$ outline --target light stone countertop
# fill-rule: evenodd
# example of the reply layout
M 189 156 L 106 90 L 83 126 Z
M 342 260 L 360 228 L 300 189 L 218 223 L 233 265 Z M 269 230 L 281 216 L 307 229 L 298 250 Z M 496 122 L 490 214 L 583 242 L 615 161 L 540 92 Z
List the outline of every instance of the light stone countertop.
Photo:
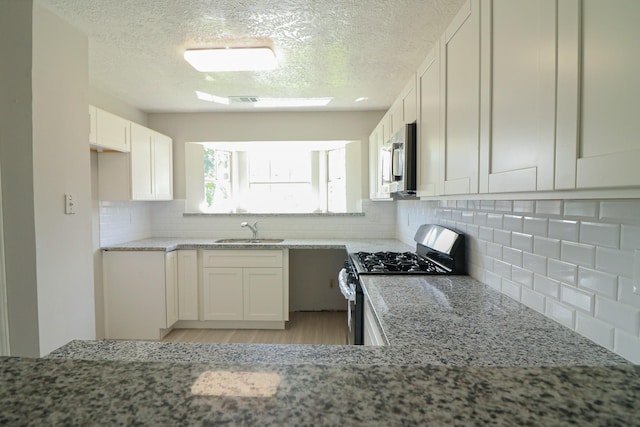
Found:
M 600 346 L 519 303 L 466 276 L 371 276 L 361 276 L 363 287 L 388 340 L 389 347 L 236 344 L 201 344 L 115 341 L 74 341 L 42 359 L 10 358 L 0 359 L 0 424 L 71 425 L 104 424 L 183 425 L 208 425 L 228 423 L 234 425 L 545 425 L 640 425 L 640 369 Z M 326 243 L 355 250 L 374 250 L 374 241 Z M 237 395 L 243 392 L 267 394 L 262 397 Z M 195 386 L 200 376 L 207 378 L 202 387 Z M 198 395 L 197 390 L 205 390 L 210 385 L 209 395 Z M 381 241 L 380 249 L 391 249 Z

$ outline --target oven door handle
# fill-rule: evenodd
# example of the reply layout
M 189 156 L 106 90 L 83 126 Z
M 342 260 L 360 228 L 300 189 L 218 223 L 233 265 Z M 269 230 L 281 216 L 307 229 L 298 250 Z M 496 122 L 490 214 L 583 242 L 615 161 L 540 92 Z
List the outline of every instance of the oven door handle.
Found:
M 341 292 L 348 301 L 355 301 L 355 288 L 351 285 L 349 283 L 348 279 L 348 275 L 345 269 L 342 269 L 339 273 L 338 277 L 339 287 Z

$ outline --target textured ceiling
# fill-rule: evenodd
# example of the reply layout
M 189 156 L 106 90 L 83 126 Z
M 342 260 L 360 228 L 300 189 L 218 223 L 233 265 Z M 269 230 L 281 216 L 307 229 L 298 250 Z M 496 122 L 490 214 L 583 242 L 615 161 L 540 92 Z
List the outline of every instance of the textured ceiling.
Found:
M 388 108 L 465 0 L 35 0 L 88 35 L 90 80 L 91 86 L 148 112 L 247 111 L 247 105 L 222 105 L 196 99 L 195 90 L 219 96 L 297 97 L 334 97 L 332 103 L 314 110 L 371 110 Z M 185 48 L 207 47 L 230 43 L 241 44 L 247 39 L 266 39 L 272 40 L 279 64 L 276 70 L 262 72 L 198 73 L 182 57 Z M 368 97 L 368 101 L 353 102 L 360 97 Z

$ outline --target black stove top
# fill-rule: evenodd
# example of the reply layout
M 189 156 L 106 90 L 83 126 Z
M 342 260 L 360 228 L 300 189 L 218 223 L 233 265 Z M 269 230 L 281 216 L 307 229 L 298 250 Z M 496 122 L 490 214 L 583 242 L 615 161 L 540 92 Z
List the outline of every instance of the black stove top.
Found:
M 431 260 L 425 257 L 412 252 L 358 252 L 351 255 L 355 263 L 358 273 L 363 274 L 444 274 L 449 274 L 449 271 Z

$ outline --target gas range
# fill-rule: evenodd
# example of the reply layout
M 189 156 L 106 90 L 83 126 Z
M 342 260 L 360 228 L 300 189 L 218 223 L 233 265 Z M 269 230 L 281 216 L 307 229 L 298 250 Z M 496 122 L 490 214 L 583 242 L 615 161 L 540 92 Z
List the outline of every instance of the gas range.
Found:
M 390 251 L 374 252 L 356 252 L 349 255 L 356 274 L 385 274 L 389 275 L 402 274 L 442 275 L 453 274 L 466 274 L 465 257 L 465 248 L 464 235 L 452 229 L 432 224 L 426 224 L 420 226 L 414 238 L 416 242 L 416 252 L 394 252 Z

